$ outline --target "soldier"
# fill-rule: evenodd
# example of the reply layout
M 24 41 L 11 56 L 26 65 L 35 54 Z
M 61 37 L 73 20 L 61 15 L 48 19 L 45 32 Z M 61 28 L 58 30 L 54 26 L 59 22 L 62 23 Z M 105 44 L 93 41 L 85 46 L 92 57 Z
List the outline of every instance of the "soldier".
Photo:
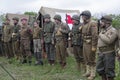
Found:
M 116 29 L 112 27 L 112 18 L 110 16 L 106 15 L 102 17 L 101 20 L 101 25 L 102 29 L 99 35 L 98 42 L 98 53 L 97 68 L 96 67 L 97 71 L 102 78 L 102 80 L 114 80 L 115 74 L 115 50 L 114 48 L 117 37 L 117 31 Z
M 54 16 L 55 24 L 55 29 L 54 33 L 55 37 L 55 41 L 56 45 L 55 43 L 56 49 L 56 56 L 62 68 L 64 68 L 66 65 L 66 41 L 68 40 L 68 36 L 69 30 L 70 30 L 68 25 L 67 24 L 62 22 L 61 20 L 61 16 L 57 14 Z
M 83 55 L 85 60 L 86 68 L 86 73 L 82 75 L 88 78 L 89 80 L 93 80 L 95 76 L 95 54 L 97 47 L 97 32 L 98 34 L 97 30 L 97 26 L 96 22 L 91 20 L 91 15 L 90 11 L 86 10 L 81 13 L 81 14 L 83 21 L 82 28 L 82 32 L 83 46 Z
M 52 37 L 54 30 L 54 23 L 49 19 L 51 18 L 49 14 L 45 14 L 47 15 L 44 15 L 44 23 L 43 27 L 44 35 L 45 49 L 46 53 L 47 53 L 47 57 L 50 65 L 54 65 L 55 59 L 55 54 L 54 49 L 55 49 L 53 44 L 52 43 Z
M 27 60 L 30 65 L 32 61 L 31 62 L 32 55 L 31 57 L 30 44 L 30 38 L 32 34 L 32 30 L 28 27 L 27 23 L 27 19 L 26 18 L 22 18 L 21 20 L 22 24 L 20 32 L 20 46 L 22 54 L 22 59 L 23 57 L 22 62 L 23 63 L 27 63 Z
M 20 58 L 20 52 L 19 54 L 20 46 L 20 42 L 19 38 L 20 40 L 19 35 L 20 25 L 18 24 L 19 20 L 19 18 L 18 17 L 14 17 L 13 19 L 14 23 L 12 33 L 12 47 L 14 55 L 15 58 L 18 59 Z
M 82 48 L 83 45 L 82 44 L 81 31 L 79 29 L 80 25 L 81 27 L 80 21 L 80 17 L 77 15 L 73 15 L 72 18 L 73 24 L 71 32 L 72 43 L 73 51 L 77 64 L 77 67 L 80 72 L 82 70 L 81 67 L 83 63 L 83 59 Z
M 34 48 L 34 52 L 36 60 L 35 66 L 36 65 L 43 65 L 42 56 L 42 45 L 41 41 L 42 35 L 42 30 L 39 26 L 39 24 L 36 20 L 34 23 L 33 30 L 33 40 Z
M 2 24 L 2 29 L 1 27 L 2 31 L 1 29 L 2 33 L 1 39 L 2 43 L 2 53 L 5 58 L 6 56 L 4 46 L 4 36 L 3 35 L 4 31 L 4 27 L 6 24 L 4 21 Z
M 120 62 L 120 29 L 118 29 L 118 47 L 117 52 L 118 50 L 117 54 L 118 52 L 118 59 Z
M 12 49 L 12 45 L 11 47 L 12 43 L 11 44 L 12 40 L 11 42 L 12 35 L 11 37 L 12 33 L 12 26 L 10 24 L 10 19 L 6 19 L 6 21 L 2 31 L 3 31 L 2 39 L 4 43 L 4 48 L 6 57 L 8 58 L 12 58 L 13 56 Z
M 1 28 L 1 37 L 0 35 L 1 39 L 1 43 L 0 41 L 1 45 L 1 47 L 0 45 L 1 49 L 2 56 L 5 56 L 4 46 L 3 35 L 3 31 L 5 24 L 5 22 L 3 22 Z

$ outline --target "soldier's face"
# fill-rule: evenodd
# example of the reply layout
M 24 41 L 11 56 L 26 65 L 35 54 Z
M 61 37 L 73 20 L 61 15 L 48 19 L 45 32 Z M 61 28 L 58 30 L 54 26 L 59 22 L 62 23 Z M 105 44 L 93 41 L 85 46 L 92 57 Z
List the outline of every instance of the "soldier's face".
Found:
M 60 21 L 56 19 L 54 19 L 54 20 L 57 25 Z
M 44 21 L 46 22 L 50 22 L 50 19 L 49 18 L 45 18 Z
M 27 20 L 22 20 L 22 24 L 24 25 L 27 25 Z
M 17 24 L 19 22 L 17 20 L 13 20 L 14 24 Z
M 102 19 L 100 22 L 101 27 L 105 27 L 105 23 Z
M 83 22 L 85 22 L 85 24 L 88 20 L 88 17 L 83 15 L 82 18 Z
M 73 24 L 73 25 L 78 24 L 80 23 L 76 20 L 72 20 Z
M 34 22 L 34 27 L 37 27 L 38 26 L 37 22 Z

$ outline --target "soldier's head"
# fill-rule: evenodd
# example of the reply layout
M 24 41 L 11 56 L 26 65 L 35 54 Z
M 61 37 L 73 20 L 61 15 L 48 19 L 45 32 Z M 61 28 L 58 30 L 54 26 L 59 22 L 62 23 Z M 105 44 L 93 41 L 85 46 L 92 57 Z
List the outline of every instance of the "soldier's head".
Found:
M 12 19 L 14 23 L 14 25 L 18 24 L 19 20 L 19 18 L 17 17 L 15 17 Z
M 54 17 L 55 24 L 56 23 L 60 23 L 61 21 L 61 16 L 58 14 L 57 13 Z
M 80 17 L 77 15 L 73 15 L 72 18 L 71 18 L 74 25 L 77 24 L 81 23 L 80 22 Z
M 33 23 L 34 27 L 39 27 L 39 22 L 38 21 L 34 21 L 34 25 Z
M 10 24 L 10 19 L 6 18 L 6 22 L 5 20 L 6 25 L 9 24 Z
M 91 12 L 88 10 L 83 11 L 80 15 L 80 17 L 81 15 L 84 22 L 88 22 L 90 20 L 91 16 Z
M 44 17 L 44 21 L 46 22 L 50 22 L 50 18 L 51 18 L 49 14 L 45 14 Z
M 107 27 L 111 25 L 112 23 L 112 17 L 108 15 L 104 15 L 106 16 L 102 16 L 101 19 L 101 26 L 103 27 Z
M 27 25 L 27 18 L 23 18 L 21 19 L 22 25 Z

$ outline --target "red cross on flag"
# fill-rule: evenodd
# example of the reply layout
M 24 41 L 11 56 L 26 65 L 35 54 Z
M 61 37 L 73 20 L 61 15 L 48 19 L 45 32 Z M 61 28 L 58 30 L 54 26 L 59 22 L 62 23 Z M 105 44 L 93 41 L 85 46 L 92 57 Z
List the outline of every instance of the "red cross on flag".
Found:
M 73 23 L 71 19 L 71 15 L 66 14 L 66 20 L 67 24 L 72 24 Z

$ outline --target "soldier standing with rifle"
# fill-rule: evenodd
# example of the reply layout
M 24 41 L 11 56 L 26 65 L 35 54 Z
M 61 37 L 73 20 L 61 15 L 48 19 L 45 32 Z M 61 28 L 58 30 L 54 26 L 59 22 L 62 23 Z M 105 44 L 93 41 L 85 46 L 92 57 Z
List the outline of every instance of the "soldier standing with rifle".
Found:
M 95 67 L 96 69 L 95 65 L 96 66 L 95 62 L 95 58 L 96 56 L 95 55 L 97 47 L 97 36 L 98 32 L 96 31 L 98 31 L 96 22 L 91 20 L 91 15 L 90 11 L 86 10 L 81 13 L 81 14 L 83 21 L 82 28 L 82 32 L 83 46 L 83 54 L 86 66 L 86 73 L 82 75 L 88 78 L 88 80 L 93 80 L 95 76 L 95 72 L 96 70 Z
M 20 31 L 20 46 L 22 54 L 22 63 L 27 63 L 27 61 L 30 65 L 32 61 L 31 62 L 32 56 L 30 49 L 30 39 L 32 34 L 32 30 L 30 28 L 27 23 L 27 19 L 26 18 L 22 18 L 21 20 L 22 24 Z
M 78 71 L 81 71 L 82 69 L 83 61 L 84 63 L 83 59 L 82 46 L 83 48 L 82 40 L 81 35 L 82 37 L 82 33 L 81 30 L 78 29 L 81 27 L 80 18 L 78 15 L 73 15 L 72 18 L 73 24 L 70 36 L 71 36 L 72 40 L 73 53 L 75 57 L 77 63 L 77 67 Z
M 98 41 L 98 52 L 97 50 L 98 54 L 97 67 L 97 69 L 96 67 L 98 73 L 102 78 L 102 80 L 114 80 L 115 74 L 115 43 L 117 39 L 117 31 L 116 29 L 112 27 L 112 18 L 110 16 L 106 15 L 102 17 L 101 20 L 101 26 L 102 28 L 100 34 L 99 32 Z
M 68 25 L 67 24 L 62 22 L 61 20 L 61 16 L 57 14 L 54 16 L 55 24 L 55 29 L 54 33 L 55 41 L 56 55 L 57 59 L 59 62 L 62 68 L 64 68 L 66 65 L 66 47 L 67 49 L 66 44 L 67 46 L 66 42 L 68 39 L 68 34 L 70 30 Z
M 19 37 L 20 37 L 19 33 L 20 29 L 20 25 L 18 24 L 19 20 L 19 18 L 15 17 L 13 19 L 14 23 L 12 33 L 12 48 L 14 55 L 15 58 L 18 59 L 20 58 L 20 51 L 19 53 L 20 47 L 20 45 L 19 42 L 20 44 L 19 40 L 20 42 Z
M 3 30 L 2 41 L 4 42 L 4 46 L 5 54 L 7 58 L 12 58 L 13 56 L 12 49 L 12 45 L 11 47 L 12 43 L 12 39 L 11 41 L 12 37 L 12 26 L 10 24 L 10 19 L 7 18 L 4 26 L 3 25 L 3 29 L 2 32 Z
M 54 23 L 49 19 L 51 18 L 49 14 L 45 14 L 47 15 L 44 15 L 44 23 L 43 27 L 44 35 L 45 49 L 45 50 L 47 54 L 47 58 L 50 65 L 54 65 L 55 59 L 55 50 L 53 49 L 55 49 L 53 44 L 52 43 L 52 37 L 54 30 L 55 26 Z

